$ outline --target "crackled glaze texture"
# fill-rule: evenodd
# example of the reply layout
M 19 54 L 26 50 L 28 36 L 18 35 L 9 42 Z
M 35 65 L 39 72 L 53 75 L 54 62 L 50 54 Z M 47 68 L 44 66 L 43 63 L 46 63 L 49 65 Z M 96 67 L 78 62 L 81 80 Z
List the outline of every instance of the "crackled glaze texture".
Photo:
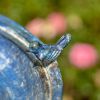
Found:
M 0 15 L 0 100 L 61 100 L 62 98 L 62 90 L 63 84 L 61 76 L 60 71 L 58 68 L 58 64 L 57 64 L 56 60 L 62 51 L 65 46 L 68 45 L 71 38 L 70 34 L 64 35 L 62 36 L 56 44 L 52 45 L 48 45 L 39 40 L 38 38 L 34 36 L 28 31 L 20 25 L 19 24 L 4 16 Z
M 0 34 L 0 100 L 51 100 L 61 100 L 62 96 L 62 85 L 63 87 L 60 71 L 57 67 L 57 62 L 55 62 L 51 64 L 48 66 L 47 65 L 45 70 L 46 70 L 49 77 L 49 79 L 45 79 L 46 77 L 44 72 L 43 71 L 42 73 L 43 69 L 39 67 L 41 66 L 35 66 L 23 51 L 10 41 L 2 36 Z M 48 87 L 48 82 L 50 81 L 51 83 L 51 87 Z M 51 97 L 48 96 L 50 93 Z M 47 84 L 45 83 L 47 80 Z M 47 92 L 48 94 L 45 93 Z M 47 88 L 51 88 L 49 89 Z M 48 93 L 47 91 L 48 90 Z M 49 91 L 50 90 L 52 91 Z
M 37 69 L 26 55 L 24 52 L 15 45 L 12 42 L 5 38 L 0 35 L 0 100 L 44 100 L 45 96 L 44 95 L 44 87 L 43 87 L 39 73 L 39 71 Z

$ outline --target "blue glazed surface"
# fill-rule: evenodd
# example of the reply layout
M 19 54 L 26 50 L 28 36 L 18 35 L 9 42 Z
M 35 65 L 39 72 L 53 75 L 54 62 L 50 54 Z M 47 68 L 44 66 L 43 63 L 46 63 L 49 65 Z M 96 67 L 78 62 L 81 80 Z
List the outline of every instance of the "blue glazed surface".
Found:
M 62 77 L 60 73 L 60 70 L 59 70 L 57 62 L 55 62 L 49 66 L 48 70 L 49 72 L 51 82 L 52 81 L 51 85 L 52 83 L 52 100 L 61 100 L 62 98 L 62 90 L 63 86 Z
M 62 36 L 58 42 L 54 45 L 49 45 L 45 44 L 36 37 L 34 36 L 24 28 L 22 26 L 8 18 L 0 15 L 0 100 L 61 100 L 62 98 L 62 89 L 63 85 L 61 75 L 59 70 L 57 67 L 58 65 L 56 61 L 57 57 L 59 56 L 63 49 L 69 42 L 71 38 L 69 34 Z
M 33 64 L 23 51 L 20 49 L 10 41 L 9 40 L 5 38 L 0 35 L 0 100 L 44 100 L 44 92 L 43 85 L 41 83 L 41 79 L 38 71 L 34 66 Z

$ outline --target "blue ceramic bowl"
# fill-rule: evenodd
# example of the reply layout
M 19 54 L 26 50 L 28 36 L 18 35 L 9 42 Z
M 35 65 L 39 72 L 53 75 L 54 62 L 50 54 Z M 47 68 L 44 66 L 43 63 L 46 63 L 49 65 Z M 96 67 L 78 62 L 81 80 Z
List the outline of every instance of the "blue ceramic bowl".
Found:
M 9 26 L 10 25 L 14 26 L 13 30 L 17 30 L 18 33 L 22 27 L 17 24 L 6 17 L 0 16 L 0 100 L 61 100 L 62 96 L 62 86 L 63 86 L 60 72 L 58 68 L 56 67 L 58 66 L 56 60 L 55 60 L 47 65 L 45 66 L 46 65 L 36 64 L 39 62 L 33 62 L 37 60 L 36 59 L 33 55 L 31 59 L 25 51 L 28 48 L 22 45 L 24 44 L 22 43 L 18 40 L 13 38 L 13 36 L 8 36 L 12 31 L 6 30 L 8 27 L 5 27 L 7 22 L 7 25 Z M 21 31 L 27 31 L 23 29 L 22 29 Z M 29 38 L 26 40 L 30 41 L 28 40 L 32 38 Z M 2 31 L 3 28 L 4 30 L 5 30 L 7 31 Z M 23 36 L 22 38 L 26 38 L 25 39 L 27 38 Z M 6 34 L 8 34 L 7 36 L 9 37 L 6 37 Z M 20 33 L 19 36 L 21 35 Z M 3 24 L 3 27 L 2 26 Z M 25 35 L 26 37 L 26 34 Z M 61 43 L 60 44 L 61 46 Z

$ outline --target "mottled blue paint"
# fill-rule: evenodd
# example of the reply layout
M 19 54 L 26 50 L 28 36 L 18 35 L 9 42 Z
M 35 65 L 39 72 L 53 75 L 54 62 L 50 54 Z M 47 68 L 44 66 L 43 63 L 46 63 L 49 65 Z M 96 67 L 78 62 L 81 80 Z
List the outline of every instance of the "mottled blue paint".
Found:
M 12 42 L 5 38 L 0 35 L 0 100 L 44 100 L 45 96 L 44 95 L 44 88 L 42 84 L 40 76 L 38 71 L 34 66 L 33 64 L 24 52 L 15 45 Z
M 36 37 L 34 36 L 28 31 L 20 25 L 19 24 L 4 16 L 0 15 L 0 100 L 61 100 L 62 98 L 62 92 L 63 84 L 61 76 L 60 71 L 57 66 L 58 66 L 56 60 L 65 46 L 69 43 L 71 36 L 70 38 L 70 34 L 69 34 L 62 36 L 60 40 L 54 45 L 49 45 L 45 44 Z M 34 47 L 34 43 L 36 45 L 37 43 L 37 46 Z

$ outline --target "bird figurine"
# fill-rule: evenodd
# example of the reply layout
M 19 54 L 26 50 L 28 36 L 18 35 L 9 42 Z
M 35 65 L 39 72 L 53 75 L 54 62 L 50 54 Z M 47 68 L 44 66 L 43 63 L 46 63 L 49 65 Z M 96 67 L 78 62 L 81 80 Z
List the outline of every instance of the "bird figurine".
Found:
M 64 35 L 59 39 L 57 43 L 53 45 L 49 45 L 44 43 L 36 37 L 23 27 L 17 23 L 8 18 L 4 16 L 0 15 L 0 100 L 61 100 L 62 98 L 62 92 L 63 84 L 60 72 L 57 61 L 56 61 L 58 57 L 62 51 L 64 47 L 66 47 L 69 43 L 71 39 L 71 35 L 69 34 Z
M 36 37 L 33 35 L 28 31 L 20 25 L 13 21 L 8 18 L 1 15 L 0 18 L 0 31 L 6 32 L 4 33 L 6 34 L 1 34 L 4 36 L 8 38 L 15 43 L 21 47 L 28 55 L 32 60 L 34 56 L 37 59 L 34 61 L 33 62 L 37 61 L 35 62 L 37 62 L 41 64 L 47 65 L 56 60 L 57 58 L 60 54 L 64 47 L 69 43 L 71 39 L 71 35 L 70 34 L 64 35 L 63 35 L 55 45 L 49 45 L 45 44 Z

